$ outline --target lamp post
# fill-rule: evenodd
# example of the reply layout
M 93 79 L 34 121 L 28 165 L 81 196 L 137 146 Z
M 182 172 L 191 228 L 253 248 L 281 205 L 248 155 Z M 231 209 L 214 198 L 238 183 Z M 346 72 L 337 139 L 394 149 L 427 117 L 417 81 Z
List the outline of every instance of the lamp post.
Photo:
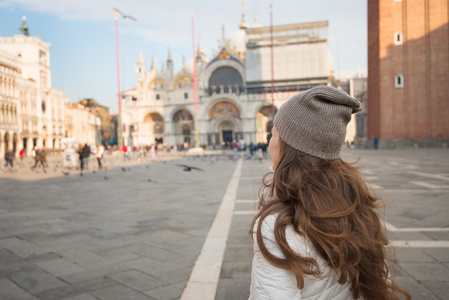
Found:
M 275 109 L 274 104 L 274 71 L 273 52 L 273 13 L 272 4 L 270 4 L 270 30 L 271 50 L 271 88 L 272 106 L 271 104 L 272 112 L 272 121 L 274 122 Z
M 120 14 L 125 18 L 129 18 L 135 21 L 137 21 L 138 20 L 133 17 L 128 15 L 126 15 L 119 10 L 114 8 L 115 27 L 116 31 L 116 46 L 117 68 L 117 74 L 118 96 L 118 105 L 119 109 L 118 122 L 118 146 L 121 147 L 123 146 L 122 130 L 121 109 L 121 98 L 120 79 L 119 56 L 119 52 L 118 31 L 118 14 Z
M 194 147 L 197 148 L 199 147 L 199 134 L 198 127 L 197 96 L 197 84 L 196 63 L 196 58 L 195 43 L 194 34 L 195 36 L 194 23 L 194 11 L 193 7 L 191 11 L 192 23 L 192 39 L 193 61 L 193 79 L 194 107 L 194 120 L 195 134 L 195 138 Z

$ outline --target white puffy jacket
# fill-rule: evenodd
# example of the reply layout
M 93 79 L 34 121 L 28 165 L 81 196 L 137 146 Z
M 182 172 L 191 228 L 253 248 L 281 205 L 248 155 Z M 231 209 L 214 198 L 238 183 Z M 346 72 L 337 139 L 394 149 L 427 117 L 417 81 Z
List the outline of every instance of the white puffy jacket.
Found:
M 276 267 L 270 264 L 263 256 L 258 246 L 255 234 L 253 238 L 254 242 L 254 256 L 252 264 L 252 275 L 250 295 L 249 300 L 263 300 L 267 299 L 274 300 L 305 299 L 329 299 L 340 300 L 353 299 L 350 290 L 350 284 L 348 283 L 342 285 L 338 283 L 338 275 L 316 252 L 311 242 L 297 234 L 294 230 L 292 224 L 286 227 L 286 236 L 289 246 L 296 252 L 302 256 L 312 257 L 316 259 L 323 275 L 323 280 L 312 276 L 305 276 L 303 289 L 298 289 L 296 278 L 293 272 Z M 265 245 L 268 251 L 274 255 L 284 259 L 284 256 L 280 248 L 275 241 L 274 232 L 273 232 L 276 216 L 272 215 L 265 218 L 261 230 Z M 257 221 L 254 229 L 257 229 Z

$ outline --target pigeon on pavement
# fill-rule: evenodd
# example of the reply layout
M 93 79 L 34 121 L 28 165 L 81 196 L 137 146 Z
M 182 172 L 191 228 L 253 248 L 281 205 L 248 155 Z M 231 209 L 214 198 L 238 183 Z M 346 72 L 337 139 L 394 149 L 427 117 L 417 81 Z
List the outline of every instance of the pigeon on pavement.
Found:
M 204 171 L 203 169 L 192 166 L 190 166 L 182 164 L 178 164 L 178 166 L 185 168 L 182 170 L 189 172 L 192 170 L 195 170 Z

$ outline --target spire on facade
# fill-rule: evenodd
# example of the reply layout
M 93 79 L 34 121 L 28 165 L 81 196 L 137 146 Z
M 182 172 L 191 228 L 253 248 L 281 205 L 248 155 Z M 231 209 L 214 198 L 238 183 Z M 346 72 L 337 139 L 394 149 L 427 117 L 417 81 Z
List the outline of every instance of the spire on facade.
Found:
M 205 50 L 202 46 L 202 42 L 203 41 L 199 40 L 197 52 L 197 58 L 201 58 L 204 54 L 205 56 Z
M 144 80 L 146 73 L 146 68 L 143 60 L 143 56 L 141 51 L 139 51 L 138 60 L 136 67 L 136 71 L 138 75 L 138 81 L 140 82 L 144 81 Z
M 154 57 L 153 56 L 152 61 L 151 70 L 156 69 L 156 58 Z
M 142 65 L 144 64 L 142 52 L 140 50 L 139 52 L 138 61 L 138 65 Z
M 170 62 L 172 62 L 171 53 L 170 49 L 169 48 L 168 53 L 167 63 Z
M 240 23 L 240 29 L 245 29 L 245 31 L 248 27 L 248 23 L 245 21 L 245 17 L 244 13 L 246 6 L 246 2 L 245 0 L 241 0 L 241 1 L 240 5 L 241 3 L 242 15 L 242 21 Z
M 258 23 L 257 18 L 257 12 L 258 14 L 257 7 L 257 2 L 254 9 L 254 23 L 252 24 L 252 28 L 259 28 L 262 26 Z
M 166 61 L 167 69 L 167 78 L 172 79 L 173 77 L 173 63 L 171 55 L 171 52 L 169 48 L 168 52 L 167 63 Z
M 22 18 L 23 22 L 20 28 L 19 28 L 22 34 L 26 36 L 29 36 L 29 31 L 28 26 L 26 22 L 26 16 L 23 16 Z

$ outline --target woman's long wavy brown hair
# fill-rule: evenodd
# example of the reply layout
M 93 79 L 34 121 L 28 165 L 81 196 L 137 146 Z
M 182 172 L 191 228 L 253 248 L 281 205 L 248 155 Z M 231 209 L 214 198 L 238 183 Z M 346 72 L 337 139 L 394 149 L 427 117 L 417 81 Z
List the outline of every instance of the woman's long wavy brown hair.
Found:
M 285 233 L 287 225 L 292 224 L 295 232 L 311 241 L 319 255 L 338 273 L 340 284 L 350 282 L 353 299 L 399 299 L 397 293 L 403 294 L 407 299 L 411 299 L 409 294 L 403 289 L 395 284 L 390 277 L 387 261 L 391 261 L 384 247 L 389 243 L 379 216 L 375 210 L 384 206 L 378 203 L 381 199 L 373 194 L 361 176 L 357 167 L 342 160 L 325 160 L 305 154 L 291 147 L 280 139 L 280 158 L 275 171 L 264 175 L 263 184 L 259 191 L 260 209 L 252 222 L 250 232 L 252 237 L 255 228 L 257 242 L 263 256 L 273 265 L 294 272 L 299 289 L 304 288 L 304 275 L 321 276 L 319 266 L 315 259 L 299 255 L 288 245 Z M 264 244 L 261 232 L 261 226 L 266 216 L 277 214 L 274 230 L 275 239 L 285 257 L 280 258 L 270 253 Z M 268 175 L 272 175 L 271 180 L 267 180 Z M 254 228 L 257 220 L 258 226 Z

